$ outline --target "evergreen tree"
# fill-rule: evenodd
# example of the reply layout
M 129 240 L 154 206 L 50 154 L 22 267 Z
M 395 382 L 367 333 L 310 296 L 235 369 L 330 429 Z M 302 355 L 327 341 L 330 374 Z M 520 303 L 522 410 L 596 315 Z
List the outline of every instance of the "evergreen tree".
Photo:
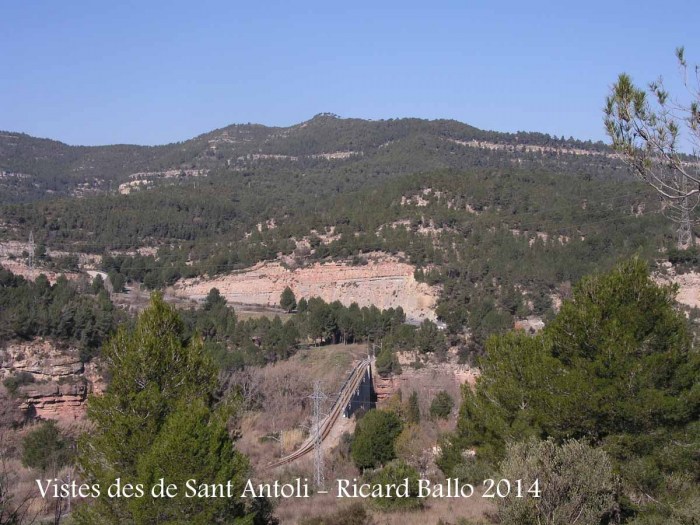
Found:
M 389 346 L 379 351 L 376 357 L 375 365 L 378 373 L 383 376 L 385 376 L 394 373 L 400 373 L 401 369 L 400 364 L 396 355 Z
M 416 424 L 420 422 L 420 410 L 419 406 L 418 395 L 416 391 L 414 390 L 409 398 L 408 404 L 407 415 L 407 422 L 410 424 Z
M 184 486 L 180 485 L 180 496 L 173 499 L 154 499 L 149 496 L 129 499 L 107 497 L 106 490 L 118 477 L 125 483 L 142 483 L 147 491 L 161 476 L 168 483 L 180 484 L 189 479 L 196 479 L 198 483 L 223 483 L 231 479 L 235 494 L 240 494 L 248 468 L 247 459 L 235 450 L 226 423 L 236 407 L 232 402 L 215 405 L 216 371 L 206 356 L 200 338 L 184 341 L 184 326 L 175 310 L 164 302 L 160 295 L 154 294 L 149 307 L 140 315 L 133 332 L 121 327 L 103 351 L 111 379 L 105 394 L 89 398 L 88 415 L 93 427 L 81 440 L 79 461 L 88 482 L 101 484 L 102 494 L 94 502 L 81 508 L 76 517 L 76 523 L 131 523 L 135 524 L 164 523 L 197 523 L 232 522 L 247 515 L 239 498 L 184 499 Z
M 477 457 L 494 465 L 504 457 L 508 442 L 550 437 L 558 444 L 570 439 L 585 439 L 600 444 L 616 464 L 629 493 L 636 494 L 642 491 L 655 501 L 661 522 L 683 508 L 689 515 L 700 498 L 697 489 L 687 491 L 687 503 L 680 502 L 678 490 L 662 503 L 666 488 L 685 479 L 700 481 L 700 457 L 686 453 L 700 441 L 700 354 L 692 347 L 686 319 L 674 306 L 675 287 L 657 285 L 651 278 L 644 262 L 634 259 L 619 265 L 609 273 L 583 279 L 574 290 L 572 300 L 564 303 L 557 317 L 536 337 L 512 333 L 490 339 L 475 390 L 464 388 L 456 436 L 443 449 L 440 467 L 449 472 L 463 461 L 458 453 L 465 448 L 476 449 Z
M 285 311 L 290 312 L 295 309 L 297 305 L 295 296 L 293 292 L 288 285 L 283 291 L 280 297 L 280 305 Z
M 361 469 L 370 468 L 375 468 L 390 461 L 396 457 L 394 443 L 402 429 L 402 423 L 398 416 L 392 412 L 381 410 L 371 410 L 357 424 L 353 441 L 351 447 L 351 455 L 357 467 Z
M 207 311 L 216 310 L 226 305 L 226 299 L 221 295 L 219 289 L 213 286 L 210 290 L 204 302 L 203 306 L 203 310 Z
M 91 289 L 93 294 L 97 295 L 100 291 L 104 290 L 104 281 L 101 275 L 97 274 L 94 278 L 91 284 Z
M 54 421 L 47 421 L 25 436 L 22 445 L 23 450 L 22 455 L 22 463 L 26 466 L 44 471 L 51 469 L 56 472 L 70 461 L 71 457 L 71 452 L 68 441 L 64 439 Z
M 424 319 L 416 333 L 416 344 L 420 352 L 426 353 L 435 352 L 444 352 L 446 349 L 445 339 L 443 334 L 439 330 L 436 324 L 428 319 Z
M 112 286 L 113 291 L 116 293 L 120 293 L 124 292 L 124 288 L 126 280 L 123 274 L 116 272 L 111 272 L 107 275 Z
M 436 418 L 447 419 L 449 416 L 454 406 L 454 401 L 447 391 L 441 390 L 443 391 L 438 392 L 431 404 L 430 409 L 431 417 Z

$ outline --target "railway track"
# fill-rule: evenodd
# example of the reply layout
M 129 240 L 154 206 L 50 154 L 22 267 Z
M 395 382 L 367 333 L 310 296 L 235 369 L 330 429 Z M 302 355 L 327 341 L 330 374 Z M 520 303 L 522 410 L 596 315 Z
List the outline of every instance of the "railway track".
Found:
M 338 395 L 328 415 L 321 421 L 320 426 L 321 440 L 324 441 L 335 425 L 347 405 L 351 400 L 355 392 L 359 387 L 371 363 L 371 358 L 366 358 L 353 369 Z M 266 468 L 276 468 L 293 462 L 314 450 L 314 433 L 313 431 L 297 450 L 269 464 Z

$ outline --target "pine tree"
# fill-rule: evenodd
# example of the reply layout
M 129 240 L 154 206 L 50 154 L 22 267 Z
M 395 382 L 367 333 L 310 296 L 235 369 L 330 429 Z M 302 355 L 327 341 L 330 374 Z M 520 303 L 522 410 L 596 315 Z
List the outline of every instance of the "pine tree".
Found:
M 218 288 L 213 287 L 210 290 L 205 300 L 202 308 L 206 311 L 216 310 L 217 309 L 225 306 L 227 301 L 220 293 Z
M 436 395 L 431 404 L 430 409 L 431 418 L 439 419 L 447 419 L 449 416 L 454 406 L 454 401 L 447 391 L 443 390 Z
M 416 424 L 420 422 L 420 411 L 417 392 L 414 390 L 409 398 L 408 404 L 407 417 L 407 422 L 410 424 Z
M 441 444 L 443 452 L 438 464 L 446 473 L 457 472 L 468 465 L 461 453 L 466 448 L 476 449 L 476 461 L 491 463 L 490 468 L 506 456 L 508 443 L 550 437 L 557 446 L 573 439 L 584 439 L 601 447 L 609 454 L 630 496 L 643 486 L 650 499 L 657 501 L 644 512 L 659 513 L 658 523 L 672 523 L 670 508 L 674 515 L 697 515 L 698 490 L 688 490 L 681 500 L 667 479 L 696 478 L 700 468 L 700 458 L 688 454 L 688 449 L 697 449 L 700 408 L 700 355 L 693 345 L 686 318 L 674 305 L 675 286 L 658 286 L 644 262 L 635 259 L 619 263 L 611 272 L 582 279 L 574 289 L 572 299 L 563 304 L 556 318 L 534 338 L 518 332 L 490 338 L 481 366 L 482 373 L 473 389 L 464 387 L 456 434 Z
M 80 440 L 79 461 L 87 482 L 100 484 L 103 493 L 94 502 L 81 508 L 76 516 L 76 523 L 200 523 L 235 522 L 246 515 L 244 506 L 238 498 L 218 498 L 212 499 L 184 498 L 184 481 L 195 478 L 198 483 L 224 483 L 231 479 L 236 494 L 240 494 L 248 468 L 247 458 L 235 450 L 227 428 L 227 421 L 236 409 L 232 401 L 215 406 L 216 371 L 203 350 L 200 338 L 184 341 L 184 326 L 176 311 L 165 303 L 160 295 L 154 294 L 149 307 L 140 316 L 133 331 L 121 328 L 104 348 L 104 355 L 111 380 L 105 394 L 89 398 L 88 415 L 93 429 Z M 153 499 L 148 493 L 142 498 L 108 498 L 106 490 L 119 477 L 123 483 L 142 483 L 147 491 L 160 477 L 179 486 L 181 495 L 176 498 Z
M 280 305 L 285 311 L 290 312 L 297 306 L 295 296 L 293 292 L 288 285 L 283 291 L 280 297 Z

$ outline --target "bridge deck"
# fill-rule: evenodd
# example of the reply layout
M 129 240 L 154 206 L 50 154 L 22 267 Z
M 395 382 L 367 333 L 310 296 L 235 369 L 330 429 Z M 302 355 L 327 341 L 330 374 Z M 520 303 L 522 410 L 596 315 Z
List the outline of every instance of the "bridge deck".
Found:
M 321 440 L 325 440 L 338 420 L 340 416 L 358 388 L 371 364 L 371 358 L 364 358 L 353 370 L 344 384 L 329 413 L 320 423 Z M 306 455 L 314 449 L 314 434 L 313 431 L 297 450 L 269 464 L 267 468 L 274 468 L 288 464 Z

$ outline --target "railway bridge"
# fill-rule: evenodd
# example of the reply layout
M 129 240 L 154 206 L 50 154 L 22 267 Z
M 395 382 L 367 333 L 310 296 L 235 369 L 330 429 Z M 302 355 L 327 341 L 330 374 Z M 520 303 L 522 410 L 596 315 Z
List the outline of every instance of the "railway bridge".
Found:
M 341 417 L 348 418 L 361 409 L 368 410 L 375 407 L 376 399 L 372 377 L 372 366 L 375 358 L 366 357 L 355 366 L 339 391 L 329 412 L 318 424 L 318 431 L 321 443 L 328 436 Z M 300 446 L 297 450 L 269 464 L 267 468 L 276 468 L 291 463 L 313 451 L 317 442 L 316 428 L 312 428 L 309 436 Z

